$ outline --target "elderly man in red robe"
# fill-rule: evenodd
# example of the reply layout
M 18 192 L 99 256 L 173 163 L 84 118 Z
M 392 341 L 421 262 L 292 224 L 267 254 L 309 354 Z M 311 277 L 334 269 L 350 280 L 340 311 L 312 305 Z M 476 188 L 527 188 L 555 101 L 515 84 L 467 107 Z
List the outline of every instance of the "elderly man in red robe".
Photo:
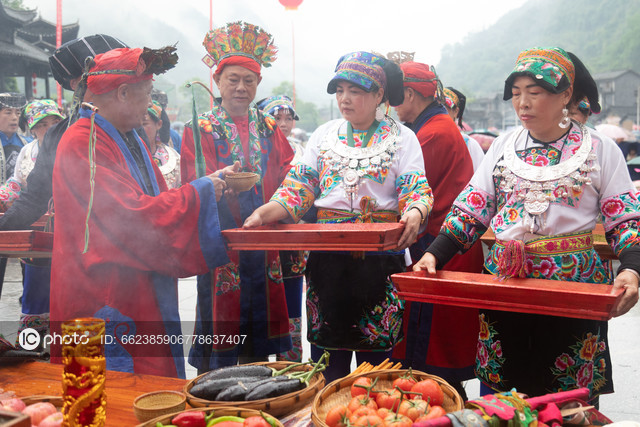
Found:
M 399 64 L 404 74 L 405 99 L 403 104 L 395 108 L 399 118 L 416 133 L 422 148 L 425 165 L 425 175 L 433 190 L 434 203 L 426 229 L 410 248 L 412 261 L 416 262 L 421 258 L 426 249 L 439 233 L 441 226 L 455 199 L 473 175 L 472 161 L 462 135 L 442 104 L 437 99 L 438 89 L 441 85 L 434 71 L 426 64 L 409 61 Z M 474 377 L 475 352 L 479 325 L 477 310 L 439 305 L 407 302 L 403 322 L 405 340 L 395 347 L 393 357 L 402 361 L 404 366 L 410 366 L 442 377 L 458 390 L 462 396 L 466 397 L 461 381 Z M 446 266 L 449 270 L 481 273 L 483 264 L 482 247 L 478 244 L 463 255 L 458 255 Z
M 241 227 L 244 221 L 254 210 L 268 201 L 290 169 L 293 152 L 285 136 L 277 127 L 274 119 L 252 105 L 261 78 L 261 68 L 270 66 L 275 58 L 275 51 L 270 34 L 256 26 L 238 21 L 209 32 L 205 37 L 204 44 L 216 69 L 214 79 L 221 96 L 211 111 L 201 114 L 198 118 L 196 140 L 200 140 L 207 173 L 239 162 L 243 172 L 253 172 L 259 175 L 259 181 L 253 188 L 231 197 L 225 195 L 219 203 L 219 216 L 223 229 Z M 266 359 L 268 355 L 288 351 L 292 347 L 281 266 L 278 251 L 229 251 L 230 262 L 198 278 L 198 297 L 196 333 L 214 338 L 206 342 L 195 342 L 191 349 L 189 363 L 202 372 L 225 365 Z M 181 155 L 182 182 L 196 178 L 196 163 L 199 144 L 195 143 L 192 124 L 185 126 Z
M 79 85 L 92 93 L 93 105 L 83 104 L 79 119 L 64 134 L 59 144 L 53 175 L 53 195 L 56 208 L 56 219 L 51 278 L 51 323 L 53 332 L 60 332 L 60 322 L 79 317 L 97 317 L 105 320 L 107 335 L 105 350 L 108 369 L 185 378 L 185 371 L 178 303 L 177 278 L 203 273 L 228 261 L 221 239 L 217 203 L 226 186 L 221 176 L 233 170 L 226 170 L 192 181 L 178 189 L 168 190 L 161 173 L 153 161 L 148 150 L 134 129 L 139 127 L 151 101 L 152 77 L 174 66 L 177 57 L 172 46 L 161 50 L 121 48 L 97 55 Z M 53 361 L 59 360 L 59 349 L 52 347 Z

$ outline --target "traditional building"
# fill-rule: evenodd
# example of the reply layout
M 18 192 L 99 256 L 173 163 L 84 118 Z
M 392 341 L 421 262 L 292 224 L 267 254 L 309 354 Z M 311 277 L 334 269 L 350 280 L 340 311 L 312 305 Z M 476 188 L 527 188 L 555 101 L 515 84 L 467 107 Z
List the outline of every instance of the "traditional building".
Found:
M 50 90 L 49 79 L 51 75 L 48 58 L 55 48 L 56 34 L 56 25 L 39 18 L 37 10 L 15 10 L 0 3 L 0 92 L 17 89 L 10 84 L 9 78 L 20 78 L 24 79 L 25 96 L 29 99 L 33 98 L 33 83 L 36 78 L 44 79 L 45 85 L 45 92 L 43 96 L 50 98 Z M 62 43 L 77 38 L 79 24 L 63 25 L 62 37 Z
M 638 102 L 640 87 L 640 74 L 632 70 L 623 70 L 597 74 L 593 76 L 597 84 L 599 93 L 602 110 L 600 117 L 605 118 L 609 116 L 615 116 L 620 117 L 621 121 L 630 120 L 637 122 L 638 118 Z

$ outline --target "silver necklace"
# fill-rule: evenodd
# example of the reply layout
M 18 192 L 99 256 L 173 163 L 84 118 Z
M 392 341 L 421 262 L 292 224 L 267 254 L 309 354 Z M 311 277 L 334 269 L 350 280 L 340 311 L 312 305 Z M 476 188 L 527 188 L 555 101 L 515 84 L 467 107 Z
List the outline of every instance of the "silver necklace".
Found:
M 524 223 L 529 223 L 531 233 L 535 227 L 536 218 L 542 217 L 542 227 L 546 221 L 546 214 L 551 202 L 555 202 L 559 197 L 565 199 L 569 197 L 571 188 L 578 192 L 583 185 L 591 185 L 590 172 L 599 170 L 599 166 L 593 162 L 598 158 L 592 151 L 592 143 L 591 136 L 584 126 L 579 124 L 582 136 L 580 148 L 570 158 L 555 165 L 549 166 L 537 166 L 526 163 L 517 156 L 515 146 L 524 129 L 522 129 L 506 143 L 503 159 L 499 161 L 493 175 L 504 179 L 500 183 L 500 190 L 506 193 L 513 193 L 517 200 L 523 201 L 524 209 L 528 215 Z
M 384 122 L 389 124 L 390 130 L 382 140 L 368 147 L 350 147 L 339 139 L 339 130 L 344 121 L 339 121 L 329 130 L 320 144 L 320 156 L 328 167 L 341 177 L 345 196 L 350 202 L 351 208 L 358 195 L 360 178 L 367 174 L 373 174 L 384 171 L 391 166 L 394 153 L 397 151 L 400 138 L 398 125 L 391 117 L 385 116 Z

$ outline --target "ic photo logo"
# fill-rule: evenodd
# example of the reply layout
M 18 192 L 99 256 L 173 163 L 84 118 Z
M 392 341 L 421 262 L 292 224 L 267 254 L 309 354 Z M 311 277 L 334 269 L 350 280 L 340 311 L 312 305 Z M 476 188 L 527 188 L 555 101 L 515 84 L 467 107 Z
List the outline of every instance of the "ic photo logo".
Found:
M 20 333 L 18 337 L 18 342 L 21 347 L 25 350 L 30 351 L 35 350 L 39 346 L 41 341 L 41 337 L 39 333 L 35 329 L 31 328 L 24 328 Z

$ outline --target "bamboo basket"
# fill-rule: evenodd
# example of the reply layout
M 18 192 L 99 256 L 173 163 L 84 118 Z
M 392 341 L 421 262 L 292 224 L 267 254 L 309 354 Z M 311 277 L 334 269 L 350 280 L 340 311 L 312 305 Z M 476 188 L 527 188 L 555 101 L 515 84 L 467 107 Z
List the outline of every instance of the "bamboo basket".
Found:
M 328 427 L 324 421 L 328 412 L 334 407 L 340 405 L 347 405 L 352 398 L 350 389 L 355 380 L 361 377 L 379 378 L 375 389 L 380 389 L 391 388 L 393 380 L 405 374 L 408 370 L 404 370 L 386 369 L 388 370 L 379 370 L 356 375 L 351 375 L 334 381 L 327 385 L 321 392 L 317 394 L 313 402 L 312 407 L 311 419 L 316 427 Z M 452 412 L 464 409 L 464 403 L 462 398 L 457 391 L 442 378 L 419 371 L 412 370 L 412 374 L 416 380 L 433 379 L 439 384 L 443 391 L 444 395 L 444 401 L 442 405 L 446 412 Z
M 318 372 L 311 378 L 307 387 L 301 390 L 280 396 L 265 399 L 250 401 L 213 401 L 200 398 L 193 396 L 190 392 L 191 389 L 200 378 L 207 373 L 203 374 L 186 383 L 183 390 L 187 397 L 187 401 L 193 408 L 210 407 L 220 407 L 224 406 L 251 409 L 264 411 L 276 417 L 280 417 L 287 415 L 296 411 L 307 405 L 314 397 L 325 386 L 325 380 L 323 374 Z M 259 362 L 254 365 L 265 365 L 278 371 L 290 365 L 294 362 Z M 304 365 L 292 369 L 292 372 L 307 371 L 313 370 L 310 365 Z
M 136 427 L 155 427 L 158 422 L 165 424 L 169 424 L 174 417 L 183 412 L 201 411 L 206 413 L 207 415 L 213 412 L 218 416 L 235 416 L 245 418 L 252 416 L 260 416 L 260 411 L 252 409 L 234 407 L 230 407 L 219 406 L 221 407 L 209 408 L 201 408 L 191 409 L 184 411 L 180 411 L 170 414 L 166 414 L 137 425 Z M 263 415 L 273 418 L 278 427 L 284 427 L 282 423 L 273 415 L 263 411 Z

